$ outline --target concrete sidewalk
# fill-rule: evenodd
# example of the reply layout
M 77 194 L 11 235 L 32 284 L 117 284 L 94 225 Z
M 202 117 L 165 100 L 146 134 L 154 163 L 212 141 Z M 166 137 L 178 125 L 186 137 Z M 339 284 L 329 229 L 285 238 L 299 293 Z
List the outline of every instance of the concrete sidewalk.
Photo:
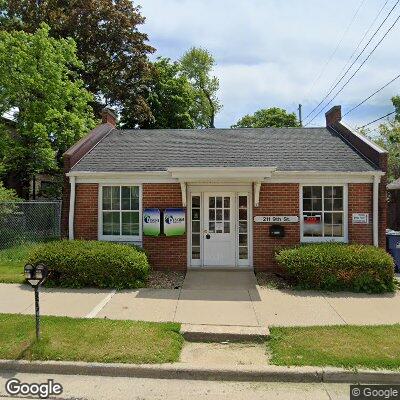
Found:
M 400 323 L 400 291 L 392 294 L 375 295 L 348 293 L 334 293 L 269 289 L 257 286 L 253 273 L 246 271 L 190 271 L 181 289 L 142 289 L 117 292 L 110 290 L 88 289 L 42 289 L 41 298 L 41 313 L 47 315 L 62 315 L 74 317 L 121 319 L 155 321 L 173 321 L 195 325 L 257 326 L 297 326 L 351 324 L 387 324 Z M 28 285 L 10 284 L 0 284 L 0 313 L 17 313 L 32 314 L 34 310 L 32 289 Z

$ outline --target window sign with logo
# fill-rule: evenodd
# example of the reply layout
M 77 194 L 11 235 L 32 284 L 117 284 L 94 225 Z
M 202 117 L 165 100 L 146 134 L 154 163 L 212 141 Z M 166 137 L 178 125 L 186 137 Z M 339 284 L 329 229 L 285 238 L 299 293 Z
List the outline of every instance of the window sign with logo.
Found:
M 167 236 L 177 236 L 184 235 L 186 231 L 186 214 L 185 209 L 179 208 L 168 208 L 170 209 L 165 209 L 164 214 L 164 234 Z
M 146 236 L 159 236 L 160 234 L 161 218 L 161 214 L 159 209 L 157 208 L 146 208 L 148 209 L 144 209 L 143 216 L 143 234 Z
M 308 235 L 319 236 L 322 234 L 322 224 L 321 215 L 319 214 L 304 214 L 303 217 L 303 233 Z

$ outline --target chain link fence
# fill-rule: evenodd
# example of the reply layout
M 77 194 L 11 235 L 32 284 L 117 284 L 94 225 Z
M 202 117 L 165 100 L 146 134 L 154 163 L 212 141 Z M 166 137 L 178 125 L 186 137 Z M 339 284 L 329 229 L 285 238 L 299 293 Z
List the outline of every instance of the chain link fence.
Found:
M 61 234 L 61 201 L 25 201 L 23 202 L 0 202 L 0 248 L 5 248 L 24 243 L 37 242 L 60 238 Z

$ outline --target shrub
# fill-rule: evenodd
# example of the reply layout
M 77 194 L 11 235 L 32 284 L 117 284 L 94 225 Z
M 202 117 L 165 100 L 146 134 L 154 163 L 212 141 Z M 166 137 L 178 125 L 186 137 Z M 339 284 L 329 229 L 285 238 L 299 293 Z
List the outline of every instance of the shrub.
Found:
M 135 288 L 143 286 L 148 276 L 149 266 L 146 254 L 135 246 L 105 242 L 72 240 L 74 241 L 63 240 L 46 243 L 34 247 L 28 256 L 27 262 L 35 265 L 39 263 L 45 264 L 51 272 L 47 284 L 51 286 L 72 287 L 76 288 L 83 287 L 116 288 Z
M 382 249 L 371 246 L 361 245 L 350 245 L 334 243 L 303 245 L 295 248 L 280 250 L 276 255 L 276 260 L 284 269 L 291 279 L 295 281 L 299 287 L 306 289 L 339 290 L 349 290 L 357 292 L 380 293 L 394 290 L 394 263 L 392 257 Z

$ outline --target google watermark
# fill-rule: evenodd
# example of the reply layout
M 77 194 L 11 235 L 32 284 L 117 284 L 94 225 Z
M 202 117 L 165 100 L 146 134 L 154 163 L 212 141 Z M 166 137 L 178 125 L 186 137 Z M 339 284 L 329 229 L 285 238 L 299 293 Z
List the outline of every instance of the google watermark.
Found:
M 350 385 L 350 400 L 363 400 L 367 399 L 372 400 L 387 400 L 400 399 L 400 385 Z
M 50 396 L 61 395 L 63 391 L 63 388 L 61 384 L 57 383 L 52 379 L 48 379 L 46 382 L 40 383 L 29 383 L 21 382 L 18 378 L 13 378 L 6 381 L 5 388 L 6 392 L 10 395 L 34 396 L 42 399 L 46 399 Z

